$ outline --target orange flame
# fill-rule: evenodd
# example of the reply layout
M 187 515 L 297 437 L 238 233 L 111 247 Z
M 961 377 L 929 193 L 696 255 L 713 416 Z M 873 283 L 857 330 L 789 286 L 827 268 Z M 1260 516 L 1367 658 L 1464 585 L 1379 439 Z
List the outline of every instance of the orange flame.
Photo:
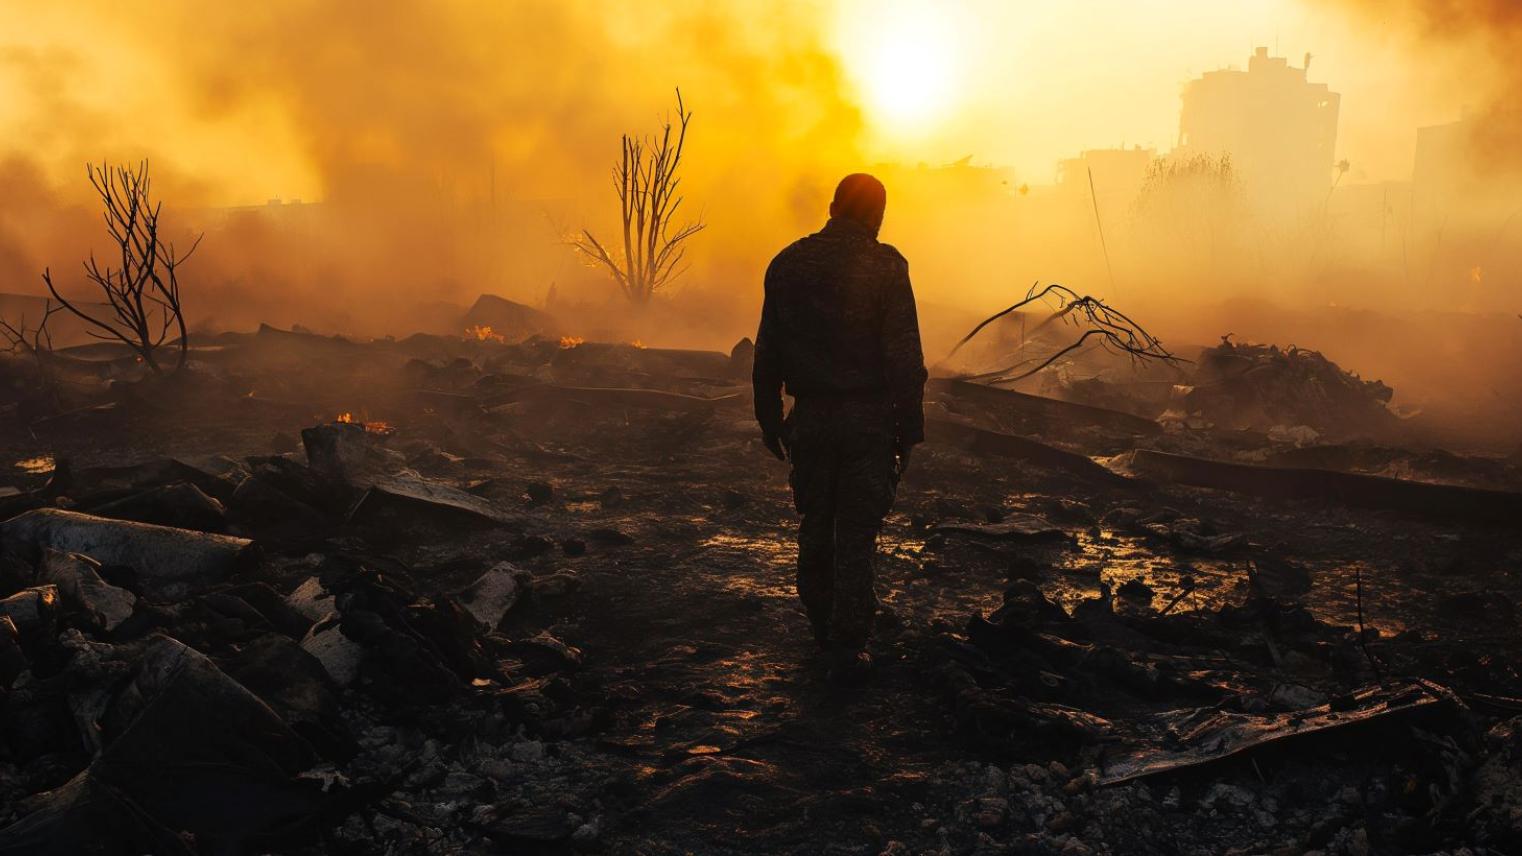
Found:
M 339 423 L 349 424 L 354 422 L 352 413 L 346 411 L 337 415 L 335 421 Z
M 505 343 L 505 336 L 494 332 L 493 328 L 489 325 L 473 325 L 465 329 L 465 333 L 466 337 L 472 337 L 479 341 L 494 341 L 500 343 Z
M 583 337 L 569 336 L 562 336 L 559 341 L 559 347 L 563 349 L 573 349 L 582 345 L 585 341 Z
M 629 344 L 634 348 L 642 350 L 648 348 L 640 339 L 634 339 Z

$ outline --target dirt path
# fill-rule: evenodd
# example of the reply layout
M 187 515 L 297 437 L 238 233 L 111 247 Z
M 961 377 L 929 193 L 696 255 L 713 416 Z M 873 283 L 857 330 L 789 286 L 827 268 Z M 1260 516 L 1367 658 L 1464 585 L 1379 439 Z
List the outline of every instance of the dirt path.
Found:
M 663 505 L 692 506 L 690 514 L 613 516 L 636 532 L 637 544 L 583 565 L 584 584 L 554 629 L 587 653 L 581 684 L 599 683 L 612 711 L 612 725 L 592 739 L 616 778 L 615 824 L 605 840 L 609 851 L 652 854 L 877 852 L 887 840 L 937 840 L 925 821 L 934 771 L 969 757 L 952 739 L 945 706 L 925 685 L 920 665 L 935 616 L 958 620 L 1002 591 L 1001 577 L 925 579 L 913 557 L 922 545 L 902 513 L 889 520 L 878 570 L 883 611 L 874 648 L 879 668 L 870 686 L 850 690 L 829 686 L 792 588 L 793 524 L 780 468 L 754 461 L 724 460 L 722 477 L 700 462 L 687 469 L 664 468 L 664 483 L 714 493 L 731 484 L 730 508 L 669 489 Z M 635 470 L 619 481 L 635 492 L 649 474 Z

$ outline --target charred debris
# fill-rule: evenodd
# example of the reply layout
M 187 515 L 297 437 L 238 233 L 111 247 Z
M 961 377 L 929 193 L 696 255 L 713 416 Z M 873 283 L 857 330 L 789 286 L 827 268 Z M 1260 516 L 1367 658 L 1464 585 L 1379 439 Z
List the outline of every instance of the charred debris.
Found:
M 757 447 L 749 416 L 747 341 L 728 354 L 585 341 L 541 311 L 485 296 L 465 320 L 466 335 L 363 341 L 274 328 L 195 339 L 182 372 L 157 373 L 123 344 L 54 349 L 33 329 L 1 367 L 8 472 L 0 494 L 0 853 L 685 853 L 1515 853 L 1522 845 L 1522 673 L 1518 672 L 1522 478 L 1516 463 L 1413 446 L 1383 384 L 1360 380 L 1317 352 L 1225 341 L 1184 361 L 1103 302 L 1048 288 L 1033 298 L 1061 300 L 1045 324 L 1010 311 L 989 321 L 983 371 L 941 372 L 926 397 L 929 435 L 883 538 L 880 682 L 853 699 L 833 696 L 812 673 L 789 589 L 786 490 Z

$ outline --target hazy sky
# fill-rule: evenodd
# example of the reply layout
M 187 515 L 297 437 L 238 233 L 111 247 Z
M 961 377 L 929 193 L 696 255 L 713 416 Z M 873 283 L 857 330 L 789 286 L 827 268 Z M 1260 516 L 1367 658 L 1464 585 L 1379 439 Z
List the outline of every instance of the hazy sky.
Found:
M 1082 148 L 1140 144 L 1166 150 L 1176 139 L 1180 87 L 1201 72 L 1231 66 L 1244 67 L 1254 47 L 1262 44 L 1299 67 L 1307 51 L 1313 55 L 1309 78 L 1343 94 L 1339 156 L 1352 160 L 1354 181 L 1409 177 L 1415 126 L 1458 119 L 1464 103 L 1432 75 L 1430 56 L 1410 53 L 1407 42 L 1377 16 L 1355 15 L 1335 4 L 1277 0 L 1080 0 L 1063 4 L 982 0 L 937 3 L 908 0 L 842 0 L 833 14 L 831 41 L 868 109 L 871 148 L 888 156 L 945 161 L 970 154 L 978 161 L 1014 166 L 1035 180 L 1049 180 L 1056 160 Z M 893 88 L 927 102 L 924 111 L 893 107 Z
M 1030 182 L 1050 181 L 1058 159 L 1085 148 L 1139 143 L 1166 151 L 1175 138 L 1181 85 L 1204 71 L 1245 63 L 1255 45 L 1265 45 L 1298 65 L 1307 51 L 1314 55 L 1310 78 L 1343 93 L 1339 156 L 1351 160 L 1353 181 L 1408 177 L 1416 126 L 1457 119 L 1468 100 L 1450 72 L 1375 15 L 1351 14 L 1342 4 L 1279 0 L 1086 0 L 1058 4 L 1001 0 L 812 0 L 785 4 L 747 0 L 718 3 L 676 3 L 655 13 L 587 0 L 576 0 L 547 16 L 596 15 L 615 45 L 642 57 L 639 65 L 613 75 L 573 41 L 581 28 L 545 26 L 539 45 L 531 21 L 546 4 L 443 2 L 436 9 L 452 20 L 482 19 L 481 33 L 503 27 L 499 55 L 487 58 L 515 74 L 544 75 L 566 91 L 627 88 L 648 77 L 652 106 L 676 76 L 694 87 L 716 68 L 733 72 L 743 60 L 719 55 L 738 39 L 774 39 L 778 45 L 814 44 L 839 65 L 840 77 L 812 75 L 787 86 L 846 87 L 845 99 L 861 105 L 861 149 L 871 157 L 936 163 L 971 155 L 979 162 L 1013 167 Z M 0 0 L 0 127 L 7 131 L 4 145 L 44 156 L 102 135 L 120 136 L 123 114 L 163 129 L 154 144 L 188 174 L 203 174 L 231 202 L 256 202 L 267 196 L 321 196 L 323 181 L 300 147 L 306 121 L 278 88 L 261 95 L 250 86 L 262 71 L 250 64 L 247 82 L 236 79 L 244 50 L 267 51 L 282 39 L 279 4 L 260 9 L 150 4 L 133 10 L 89 0 L 41 4 L 18 0 Z M 314 38 L 312 13 L 296 12 L 288 37 L 304 52 L 320 51 L 325 60 L 385 44 L 351 29 L 376 26 L 363 4 L 332 4 L 339 27 Z M 641 44 L 665 19 L 703 17 L 729 32 L 706 58 L 700 40 L 669 64 L 658 41 Z M 392 54 L 363 61 L 398 65 L 386 80 L 404 79 L 407 63 L 436 64 L 438 45 L 411 46 L 399 31 Z M 230 71 L 213 86 L 185 78 L 209 66 L 176 61 L 188 37 L 200 56 L 218 50 Z M 446 71 L 419 74 L 416 85 L 458 100 L 452 91 L 500 85 Z M 778 72 L 763 66 L 741 79 Z M 219 104 L 219 88 L 238 95 Z M 240 168 L 229 176 L 229 151 Z M 523 52 L 515 40 L 536 42 Z

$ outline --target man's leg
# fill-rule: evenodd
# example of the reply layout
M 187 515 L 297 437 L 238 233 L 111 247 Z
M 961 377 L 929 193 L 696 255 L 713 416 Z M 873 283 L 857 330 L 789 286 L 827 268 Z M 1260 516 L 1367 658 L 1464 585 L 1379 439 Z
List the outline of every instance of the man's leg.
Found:
M 883 518 L 891 508 L 897 484 L 891 439 L 874 435 L 866 435 L 841 447 L 841 459 L 836 487 L 836 509 L 834 539 L 835 555 L 833 605 L 830 629 L 832 640 L 837 646 L 854 649 L 864 648 L 871 634 L 877 605 L 873 567 L 877 537 Z
M 834 456 L 828 448 L 810 444 L 792 448 L 792 484 L 796 507 L 802 516 L 798 533 L 797 590 L 813 629 L 816 640 L 823 648 L 828 642 L 830 617 L 833 609 L 835 580 L 835 477 Z

